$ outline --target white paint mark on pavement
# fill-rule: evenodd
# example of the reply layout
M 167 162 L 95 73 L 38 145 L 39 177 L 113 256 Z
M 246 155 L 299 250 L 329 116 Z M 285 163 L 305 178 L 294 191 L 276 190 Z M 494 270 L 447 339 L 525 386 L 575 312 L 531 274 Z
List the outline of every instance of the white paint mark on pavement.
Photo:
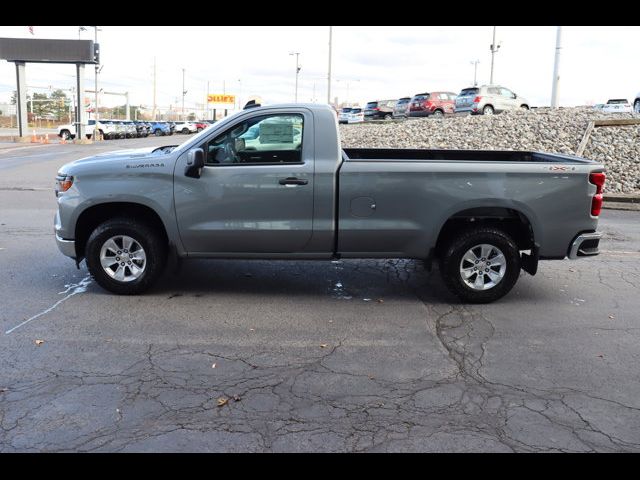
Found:
M 8 335 L 20 327 L 52 311 L 68 299 L 77 294 L 85 292 L 88 286 L 91 282 L 91 277 L 88 275 L 78 283 L 67 285 L 68 288 L 58 294 L 63 294 L 69 292 L 65 297 L 61 299 L 45 310 L 29 318 L 5 332 Z

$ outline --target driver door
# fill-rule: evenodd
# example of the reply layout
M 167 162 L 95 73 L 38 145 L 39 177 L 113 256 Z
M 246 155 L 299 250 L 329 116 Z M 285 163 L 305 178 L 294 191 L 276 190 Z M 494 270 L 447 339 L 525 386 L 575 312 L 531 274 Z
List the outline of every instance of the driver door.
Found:
M 179 157 L 175 172 L 175 201 L 178 226 L 183 244 L 189 254 L 201 255 L 230 254 L 293 253 L 302 251 L 311 238 L 313 218 L 313 118 L 308 110 L 296 109 L 286 113 L 255 115 L 235 123 L 222 132 L 212 134 L 199 147 L 205 151 L 205 165 L 200 178 L 190 178 L 183 174 L 188 151 Z

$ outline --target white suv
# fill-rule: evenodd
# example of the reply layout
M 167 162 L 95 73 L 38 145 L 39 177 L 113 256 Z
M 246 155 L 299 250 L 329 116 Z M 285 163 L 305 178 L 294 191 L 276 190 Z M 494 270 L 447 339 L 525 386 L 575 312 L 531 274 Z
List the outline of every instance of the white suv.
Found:
M 66 140 L 69 139 L 74 139 L 76 136 L 76 128 L 75 124 L 70 124 L 66 125 L 62 125 L 58 127 L 58 136 Z M 98 129 L 100 132 L 102 137 L 106 139 L 113 138 L 116 132 L 115 125 L 109 122 L 105 123 L 98 121 Z M 95 124 L 95 120 L 89 120 L 87 125 L 86 123 L 84 127 L 85 133 L 87 139 L 92 138 Z
M 175 122 L 175 132 L 178 133 L 188 134 L 189 133 L 196 133 L 197 131 L 197 127 L 194 123 L 190 122 L 183 122 L 177 121 L 179 122 Z

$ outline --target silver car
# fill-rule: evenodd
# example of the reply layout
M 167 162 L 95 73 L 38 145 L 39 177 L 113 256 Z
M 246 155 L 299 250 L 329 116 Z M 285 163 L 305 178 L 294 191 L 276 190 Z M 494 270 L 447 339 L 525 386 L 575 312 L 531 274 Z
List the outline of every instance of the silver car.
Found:
M 506 110 L 529 109 L 529 101 L 508 89 L 499 85 L 484 85 L 479 87 L 472 87 L 463 89 L 457 97 L 455 101 L 455 113 L 465 113 L 491 115 L 495 113 L 499 113 Z

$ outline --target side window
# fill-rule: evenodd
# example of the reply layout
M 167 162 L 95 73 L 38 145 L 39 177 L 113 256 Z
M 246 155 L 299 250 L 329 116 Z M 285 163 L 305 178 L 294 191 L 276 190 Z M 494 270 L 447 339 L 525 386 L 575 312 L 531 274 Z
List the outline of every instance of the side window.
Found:
M 500 95 L 501 93 L 499 88 L 493 87 L 489 87 L 488 90 L 488 94 L 493 95 Z
M 299 114 L 281 114 L 279 115 L 263 115 L 246 120 L 234 126 L 203 145 L 206 155 L 205 164 L 209 166 L 302 163 L 303 116 Z
M 513 93 L 509 90 L 505 88 L 501 88 L 501 95 L 507 98 L 511 98 L 513 97 Z

